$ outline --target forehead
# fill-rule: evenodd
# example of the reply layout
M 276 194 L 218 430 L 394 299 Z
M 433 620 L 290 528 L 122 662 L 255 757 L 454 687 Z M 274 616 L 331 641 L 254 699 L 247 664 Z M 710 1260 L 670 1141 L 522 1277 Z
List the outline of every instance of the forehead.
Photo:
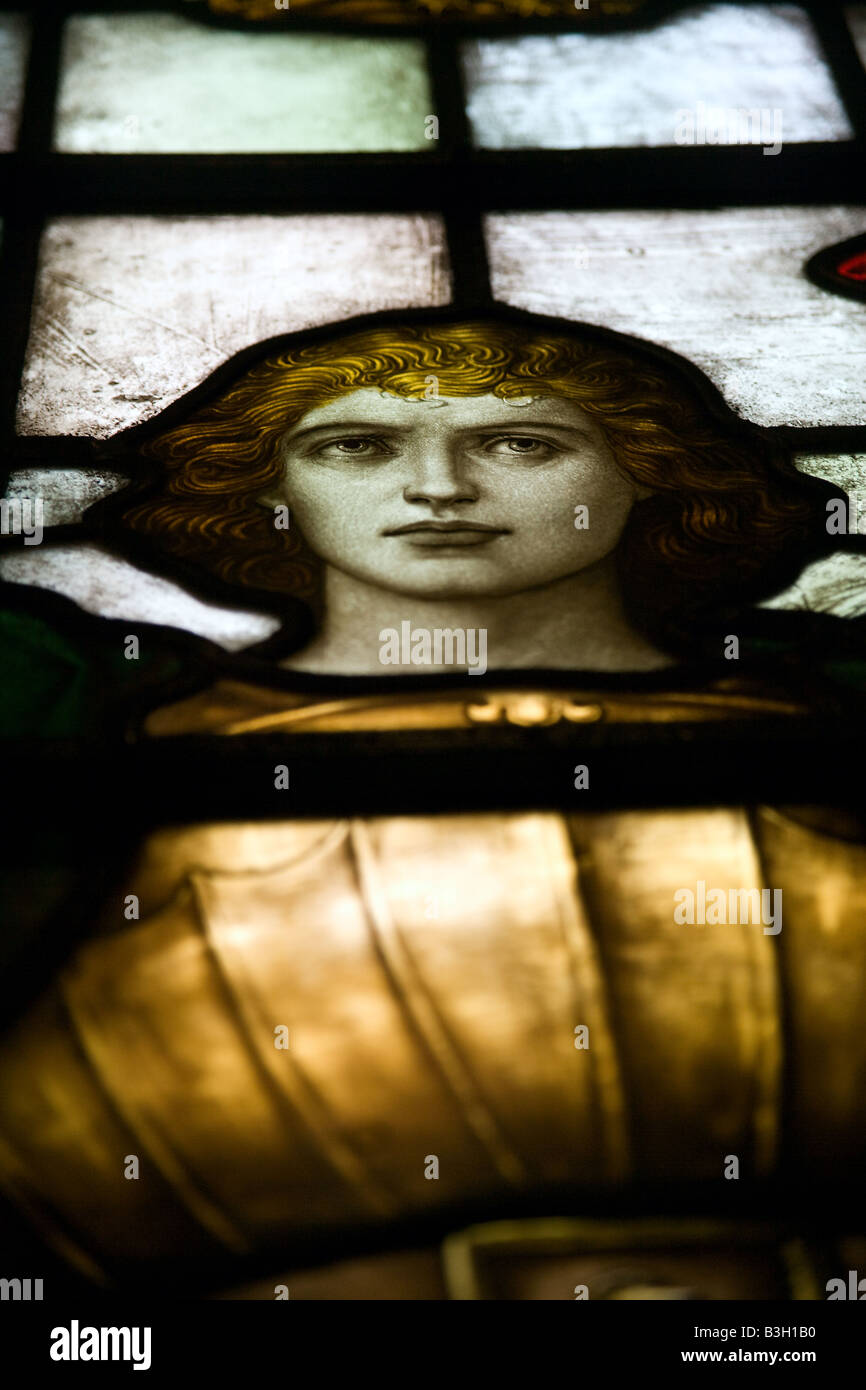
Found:
M 296 432 L 321 426 L 345 424 L 382 424 L 402 429 L 413 428 L 444 430 L 497 426 L 512 428 L 533 423 L 589 428 L 591 420 L 580 406 L 562 396 L 520 396 L 506 400 L 492 394 L 463 397 L 450 396 L 444 391 L 429 399 L 407 397 L 373 388 L 363 388 L 340 396 L 307 412 L 288 432 L 289 439 Z

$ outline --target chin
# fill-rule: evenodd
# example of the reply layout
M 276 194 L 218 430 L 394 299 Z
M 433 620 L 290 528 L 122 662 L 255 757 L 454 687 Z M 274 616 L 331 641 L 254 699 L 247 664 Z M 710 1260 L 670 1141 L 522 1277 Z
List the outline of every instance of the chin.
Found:
M 435 561 L 426 560 L 419 564 L 405 566 L 398 573 L 346 568 L 345 572 L 374 587 L 411 598 L 430 601 L 482 600 L 508 597 L 543 586 L 560 578 L 560 574 L 516 575 L 502 566 L 456 564 L 452 559 Z
M 494 581 L 479 584 L 478 580 L 461 579 L 441 580 L 436 583 L 420 580 L 415 584 L 409 582 L 403 577 L 400 582 L 388 586 L 392 591 L 410 598 L 441 602 L 474 600 L 481 601 L 498 598 L 509 597 L 524 590 L 524 585 L 515 586 L 513 582 L 502 580 L 498 583 Z

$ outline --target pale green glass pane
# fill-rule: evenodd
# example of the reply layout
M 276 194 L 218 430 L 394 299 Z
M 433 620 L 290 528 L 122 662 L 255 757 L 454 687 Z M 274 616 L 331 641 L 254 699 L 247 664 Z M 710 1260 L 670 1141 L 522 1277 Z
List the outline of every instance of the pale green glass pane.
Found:
M 55 140 L 58 150 L 80 153 L 309 153 L 420 150 L 434 148 L 425 135 L 425 120 L 433 111 L 424 43 L 414 39 L 314 34 L 246 33 L 211 28 L 174 14 L 78 15 L 66 24 Z
M 0 151 L 12 151 L 16 145 L 23 93 L 30 28 L 29 21 L 23 14 L 1 13 L 0 18 Z
M 709 4 L 678 13 L 651 29 L 625 33 L 540 35 L 472 40 L 462 46 L 470 125 L 476 145 L 488 148 L 591 148 L 703 144 L 777 144 L 848 139 L 853 133 L 808 16 L 800 6 Z

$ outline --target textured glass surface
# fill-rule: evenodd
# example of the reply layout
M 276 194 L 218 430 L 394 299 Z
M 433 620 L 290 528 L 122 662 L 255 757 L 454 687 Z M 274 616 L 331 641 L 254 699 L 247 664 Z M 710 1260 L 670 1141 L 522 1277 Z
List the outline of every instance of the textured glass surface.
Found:
M 805 569 L 794 585 L 783 593 L 761 603 L 759 607 L 792 611 L 802 610 L 827 613 L 840 617 L 859 617 L 866 614 L 866 555 L 850 552 L 841 552 L 814 562 Z
M 102 437 L 153 416 L 239 349 L 271 336 L 380 309 L 447 303 L 450 284 L 440 218 L 422 215 L 349 215 L 318 215 L 195 217 L 67 217 L 54 220 L 45 232 L 19 411 L 19 430 L 25 434 L 90 434 Z
M 3 12 L 0 16 L 0 151 L 12 151 L 16 145 L 23 93 L 27 53 L 29 45 L 29 22 L 24 15 Z
M 270 616 L 202 601 L 168 579 L 147 572 L 93 543 L 32 548 L 8 553 L 0 559 L 0 577 L 10 582 L 39 586 L 70 598 L 86 611 L 100 616 L 179 627 L 195 633 L 234 651 L 270 637 L 279 627 L 278 621 Z
M 31 468 L 14 471 L 10 474 L 6 491 L 6 498 L 40 500 L 42 507 L 42 522 L 45 527 L 72 524 L 81 521 L 85 509 L 100 499 L 117 491 L 128 481 L 124 475 L 109 471 L 86 469 L 64 469 Z
M 866 555 L 840 549 L 838 553 L 815 562 L 806 568 L 793 586 L 763 603 L 762 607 L 828 612 L 843 617 L 862 616 L 866 611 Z M 795 462 L 801 471 L 838 485 L 840 498 L 848 497 L 847 518 L 849 534 L 866 534 L 866 455 L 860 454 L 825 455 L 798 455 Z
M 67 21 L 55 141 L 60 151 L 109 153 L 148 152 L 336 152 L 431 149 L 433 144 L 425 138 L 425 119 L 432 111 L 424 45 L 413 39 L 314 34 L 247 33 L 211 28 L 176 14 L 123 14 L 78 16 Z
M 578 148 L 701 143 L 700 130 L 711 131 L 714 111 L 749 110 L 766 113 L 745 131 L 760 137 L 742 143 L 763 143 L 764 129 L 772 137 L 778 123 L 783 143 L 850 138 L 852 131 L 809 22 L 800 6 L 709 4 L 676 15 L 652 30 L 602 35 L 569 34 L 482 39 L 465 42 L 462 52 L 468 93 L 468 113 L 476 145 L 491 148 Z M 740 143 L 740 120 L 721 122 L 722 138 L 705 143 Z
M 866 317 L 862 305 L 818 288 L 803 275 L 804 262 L 819 249 L 861 232 L 866 222 L 864 207 L 786 207 L 685 211 L 496 214 L 486 219 L 492 279 L 496 298 L 527 309 L 625 331 L 681 352 L 705 371 L 736 411 L 762 425 L 858 424 L 866 422 Z
M 819 477 L 836 485 L 842 494 L 847 494 L 853 505 L 861 510 L 863 521 L 861 534 L 866 534 L 866 454 L 835 454 L 831 455 L 798 455 L 796 461 L 801 471 Z

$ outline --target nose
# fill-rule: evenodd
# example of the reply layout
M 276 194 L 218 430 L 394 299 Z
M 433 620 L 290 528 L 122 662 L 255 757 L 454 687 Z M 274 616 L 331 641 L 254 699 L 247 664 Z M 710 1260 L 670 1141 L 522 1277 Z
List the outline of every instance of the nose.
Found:
M 403 489 L 403 499 L 411 503 L 428 503 L 437 509 L 458 503 L 476 501 L 479 495 L 478 485 L 470 475 L 471 463 L 455 449 L 428 444 L 417 451 L 412 460 L 411 475 Z

